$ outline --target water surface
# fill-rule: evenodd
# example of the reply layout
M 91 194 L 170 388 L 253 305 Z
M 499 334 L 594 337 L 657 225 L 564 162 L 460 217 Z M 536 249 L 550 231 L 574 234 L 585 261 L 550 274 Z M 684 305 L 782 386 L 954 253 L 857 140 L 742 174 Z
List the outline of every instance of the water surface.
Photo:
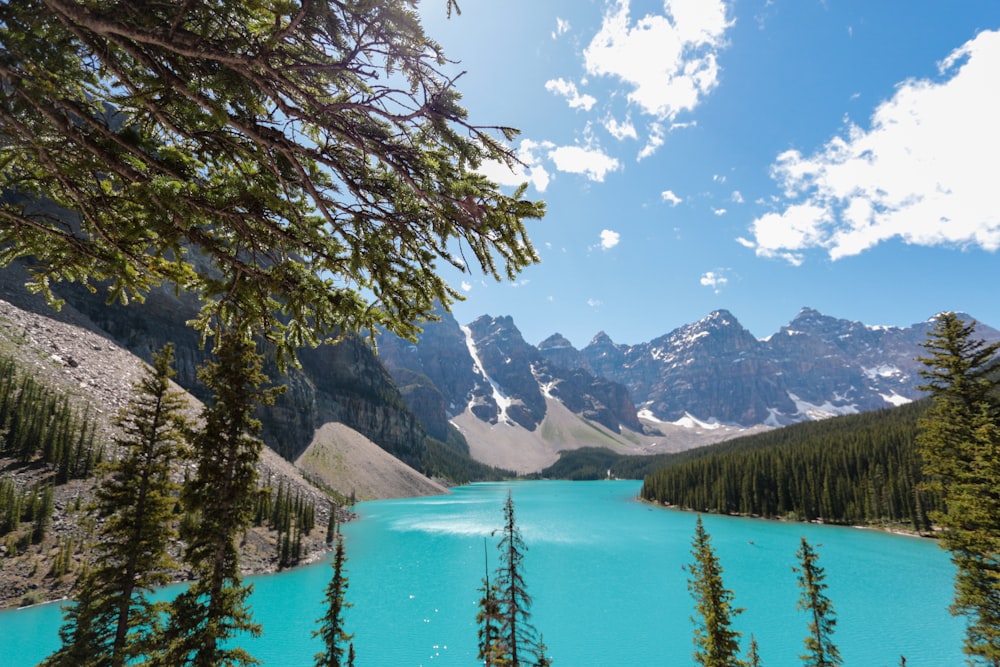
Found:
M 514 495 L 517 521 L 528 547 L 525 571 L 535 625 L 542 633 L 557 667 L 692 665 L 692 601 L 686 587 L 695 515 L 637 503 L 639 482 L 521 482 L 471 485 L 439 497 L 361 503 L 356 507 L 362 519 L 345 526 L 349 578 L 347 626 L 354 633 L 358 667 L 462 666 L 477 665 L 475 613 L 486 556 L 495 570 L 503 503 L 510 488 Z M 956 667 L 964 663 L 961 648 L 962 624 L 948 614 L 953 574 L 947 555 L 931 541 L 856 529 L 710 516 L 702 517 L 724 569 L 725 583 L 745 612 L 737 618 L 737 629 L 756 637 L 765 666 L 798 666 L 808 619 L 795 608 L 799 593 L 792 568 L 801 535 L 817 547 L 839 622 L 834 637 L 847 666 L 894 667 L 905 654 L 908 667 Z M 253 579 L 255 591 L 251 601 L 257 621 L 264 625 L 264 638 L 245 642 L 254 656 L 275 667 L 311 666 L 321 644 L 311 637 L 331 570 L 326 563 Z M 34 665 L 58 646 L 59 605 L 0 613 L 0 665 Z

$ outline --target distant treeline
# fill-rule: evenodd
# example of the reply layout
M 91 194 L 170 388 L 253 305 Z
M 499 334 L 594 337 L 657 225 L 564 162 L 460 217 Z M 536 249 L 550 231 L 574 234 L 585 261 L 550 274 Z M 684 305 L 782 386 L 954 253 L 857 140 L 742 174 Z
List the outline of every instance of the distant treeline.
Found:
M 641 494 L 643 499 L 699 511 L 847 524 L 905 523 L 920 531 L 929 530 L 928 512 L 940 508 L 940 498 L 921 489 L 922 474 L 915 447 L 918 418 L 928 406 L 922 401 L 895 408 L 795 425 L 723 443 L 669 464 L 645 478 Z

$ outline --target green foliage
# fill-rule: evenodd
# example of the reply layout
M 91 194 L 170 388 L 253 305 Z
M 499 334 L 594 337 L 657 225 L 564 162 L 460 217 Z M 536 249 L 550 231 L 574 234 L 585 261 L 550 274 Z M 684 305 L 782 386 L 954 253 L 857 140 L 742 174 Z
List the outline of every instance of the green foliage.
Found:
M 56 469 L 55 483 L 62 484 L 72 479 L 90 477 L 103 454 L 102 448 L 95 444 L 96 425 L 88 410 L 81 416 L 71 406 L 67 396 L 48 387 L 29 374 L 20 370 L 13 359 L 0 356 L 0 455 L 14 458 L 23 463 L 41 462 Z
M 298 563 L 301 557 L 302 537 L 310 534 L 315 524 L 315 504 L 301 496 L 298 489 L 292 497 L 290 488 L 281 479 L 277 490 L 273 495 L 269 485 L 259 489 L 254 499 L 254 515 L 252 523 L 256 526 L 266 525 L 277 532 L 277 542 L 279 546 L 279 570 Z
M 732 605 L 733 592 L 725 588 L 722 578 L 722 567 L 712 548 L 709 534 L 705 530 L 699 515 L 692 544 L 693 563 L 689 567 L 688 588 L 694 598 L 696 617 L 692 618 L 696 628 L 694 636 L 695 651 L 693 655 L 696 663 L 705 667 L 740 667 L 744 664 L 739 658 L 739 638 L 741 633 L 732 629 L 732 619 L 744 611 Z
M 515 473 L 497 468 L 477 461 L 467 454 L 455 451 L 452 447 L 432 438 L 428 437 L 425 443 L 425 451 L 420 463 L 422 473 L 430 477 L 439 477 L 458 484 L 463 484 L 475 481 L 496 481 L 514 477 Z
M 831 637 L 836 625 L 836 618 L 832 603 L 826 595 L 825 570 L 818 565 L 818 555 L 815 550 L 803 537 L 796 555 L 800 566 L 792 568 L 798 575 L 798 582 L 801 592 L 797 608 L 809 614 L 809 634 L 805 640 L 806 654 L 800 656 L 805 667 L 836 667 L 843 664 L 839 652 Z
M 177 501 L 178 486 L 172 479 L 173 467 L 186 450 L 185 434 L 187 427 L 183 414 L 186 404 L 182 394 L 171 388 L 173 349 L 169 344 L 153 356 L 153 365 L 136 385 L 136 393 L 118 420 L 122 433 L 116 440 L 119 457 L 106 466 L 106 475 L 96 491 L 95 510 L 102 520 L 99 538 L 92 548 L 93 566 L 81 576 L 76 605 L 67 609 L 62 632 L 63 646 L 48 660 L 50 665 L 69 665 L 84 652 L 93 665 L 122 667 L 159 648 L 157 631 L 161 605 L 149 601 L 146 593 L 169 582 L 168 571 L 176 566 L 166 549 L 177 538 L 172 510 Z M 63 570 L 67 564 L 58 558 L 55 567 Z
M 40 544 L 45 537 L 51 524 L 54 507 L 54 490 L 51 484 L 36 483 L 22 490 L 11 476 L 0 477 L 0 536 L 8 535 L 15 538 L 16 551 L 21 552 L 31 544 Z M 22 523 L 30 524 L 30 530 L 18 536 Z
M 497 546 L 500 554 L 499 563 L 491 584 L 488 575 L 484 578 L 477 616 L 477 623 L 479 627 L 479 658 L 492 667 L 519 667 L 523 665 L 550 665 L 551 661 L 545 654 L 547 647 L 538 639 L 536 631 L 530 620 L 531 599 L 526 587 L 523 562 L 527 548 L 516 522 L 512 496 L 509 490 L 504 507 L 504 522 L 501 540 Z
M 61 0 L 0 4 L 0 75 L 5 83 L 0 118 L 5 140 L 0 148 L 1 184 L 13 193 L 0 203 L 5 223 L 0 231 L 0 266 L 20 257 L 35 256 L 34 289 L 48 293 L 51 281 L 111 281 L 110 300 L 140 299 L 152 286 L 165 281 L 200 294 L 207 308 L 198 325 L 208 333 L 237 315 L 287 353 L 330 332 L 384 326 L 407 337 L 438 300 L 449 305 L 459 294 L 438 276 L 439 261 L 467 271 L 466 257 L 497 278 L 511 278 L 538 258 L 524 233 L 523 220 L 543 215 L 543 204 L 523 199 L 524 186 L 509 197 L 475 170 L 487 159 L 514 164 L 512 128 L 478 126 L 469 121 L 439 45 L 424 34 L 413 0 L 373 2 L 195 1 L 82 3 Z
M 916 453 L 917 419 L 927 407 L 924 401 L 895 408 L 799 424 L 676 455 L 667 466 L 645 478 L 641 494 L 644 499 L 702 511 L 852 524 L 881 523 L 908 523 L 918 530 L 929 530 L 926 513 L 940 504 L 939 496 L 919 486 L 924 476 Z
M 261 424 L 254 416 L 255 407 L 272 402 L 277 390 L 262 388 L 267 379 L 262 372 L 262 356 L 244 329 L 238 327 L 224 333 L 216 346 L 216 360 L 208 362 L 200 369 L 199 377 L 215 398 L 203 411 L 201 429 L 193 436 L 192 447 L 197 469 L 194 477 L 185 484 L 181 496 L 185 511 L 199 519 L 182 523 L 186 547 L 184 558 L 198 579 L 171 604 L 166 636 L 169 646 L 163 665 L 244 665 L 256 663 L 246 650 L 231 645 L 228 640 L 242 632 L 258 635 L 261 629 L 252 620 L 247 603 L 251 587 L 243 584 L 240 573 L 238 540 L 253 521 L 257 474 L 256 468 L 262 444 L 256 436 Z
M 943 529 L 940 545 L 949 550 L 956 569 L 955 592 L 952 613 L 967 617 L 964 651 L 973 665 L 1000 666 L 1000 400 L 997 396 L 998 343 L 988 345 L 974 337 L 975 322 L 964 322 L 952 313 L 939 315 L 925 345 L 929 355 L 920 359 L 926 366 L 922 373 L 932 397 L 931 407 L 920 421 L 919 443 L 929 487 L 943 494 L 945 509 L 931 516 Z
M 354 634 L 345 633 L 343 611 L 352 606 L 344 597 L 349 584 L 345 568 L 346 556 L 342 537 L 338 535 L 332 564 L 333 576 L 326 589 L 325 601 L 327 609 L 323 617 L 317 620 L 321 628 L 313 632 L 313 636 L 323 639 L 325 650 L 315 655 L 315 667 L 340 667 L 344 665 L 354 667 L 354 648 L 351 642 Z M 348 660 L 344 662 L 345 643 L 347 644 Z

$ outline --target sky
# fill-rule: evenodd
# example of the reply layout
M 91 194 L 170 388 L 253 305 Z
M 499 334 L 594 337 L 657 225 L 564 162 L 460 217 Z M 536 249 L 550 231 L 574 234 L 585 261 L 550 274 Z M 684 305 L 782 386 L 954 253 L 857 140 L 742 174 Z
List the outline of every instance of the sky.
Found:
M 1000 4 L 994 0 L 729 0 L 460 0 L 461 15 L 446 18 L 445 0 L 423 0 L 420 10 L 426 33 L 443 47 L 473 123 L 514 126 L 522 132 L 510 145 L 524 163 L 515 170 L 489 163 L 481 170 L 506 189 L 527 181 L 529 198 L 545 200 L 548 214 L 526 228 L 541 260 L 513 281 L 499 282 L 478 272 L 442 271 L 466 299 L 452 308 L 462 325 L 482 315 L 511 316 L 527 342 L 536 344 L 558 331 L 581 349 L 601 330 L 622 345 L 645 342 L 725 308 L 759 339 L 772 335 L 807 306 L 830 316 L 877 325 L 908 326 L 946 310 L 961 311 L 1000 329 Z

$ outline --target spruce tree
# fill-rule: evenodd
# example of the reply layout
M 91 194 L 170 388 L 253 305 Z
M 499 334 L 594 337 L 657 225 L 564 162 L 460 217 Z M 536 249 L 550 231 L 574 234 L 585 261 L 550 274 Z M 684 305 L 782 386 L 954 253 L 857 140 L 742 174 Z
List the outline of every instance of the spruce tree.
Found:
M 485 667 L 495 667 L 504 664 L 504 649 L 499 640 L 500 608 L 498 600 L 499 594 L 496 584 L 490 581 L 487 556 L 485 560 L 486 570 L 480 590 L 482 595 L 479 601 L 476 621 L 478 628 L 478 659 L 482 661 Z M 486 546 L 484 539 L 484 551 Z
M 753 634 L 750 634 L 750 641 L 746 663 L 748 667 L 762 667 L 763 664 L 759 654 L 759 649 L 758 644 Z
M 60 633 L 64 646 L 47 661 L 45 665 L 77 665 L 80 654 L 87 654 L 88 664 L 117 667 L 129 664 L 154 647 L 159 606 L 149 601 L 145 593 L 169 582 L 168 570 L 175 566 L 166 549 L 176 537 L 172 510 L 176 502 L 177 484 L 171 480 L 172 467 L 185 450 L 185 401 L 181 393 L 171 388 L 173 349 L 170 343 L 153 357 L 153 363 L 136 386 L 136 393 L 117 422 L 122 432 L 115 440 L 120 457 L 107 465 L 107 475 L 96 490 L 96 513 L 103 518 L 100 535 L 93 548 L 93 565 L 80 579 L 77 603 L 67 609 L 65 624 Z
M 527 549 L 515 520 L 515 511 L 512 495 L 509 490 L 504 507 L 504 521 L 501 540 L 499 544 L 500 561 L 496 574 L 499 614 L 498 642 L 502 647 L 505 660 L 501 664 L 516 667 L 526 663 L 535 648 L 535 630 L 530 622 L 531 598 L 527 591 L 523 563 Z
M 198 519 L 182 522 L 182 537 L 187 543 L 184 558 L 198 579 L 172 602 L 167 632 L 170 645 L 163 664 L 172 667 L 183 665 L 210 667 L 252 664 L 256 662 L 247 651 L 228 642 L 239 633 L 259 634 L 261 628 L 253 622 L 247 603 L 252 587 L 243 583 L 240 573 L 238 539 L 250 525 L 253 515 L 257 473 L 256 468 L 262 444 L 257 436 L 261 424 L 254 416 L 255 409 L 272 401 L 276 390 L 261 388 L 267 379 L 262 371 L 262 358 L 246 329 L 236 326 L 225 332 L 215 346 L 215 360 L 206 363 L 199 371 L 199 378 L 213 393 L 213 399 L 203 412 L 201 429 L 193 438 L 193 454 L 197 467 L 194 477 L 185 484 L 181 497 L 186 511 Z
M 317 620 L 321 628 L 313 632 L 313 636 L 322 638 L 325 648 L 315 656 L 315 667 L 341 667 L 345 665 L 352 667 L 354 662 L 353 634 L 348 634 L 344 629 L 343 611 L 352 605 L 344 598 L 349 584 L 345 568 L 346 558 L 342 536 L 337 536 L 333 564 L 333 576 L 327 587 L 325 599 L 327 610 L 323 617 Z M 349 661 L 344 662 L 345 643 Z
M 805 640 L 806 653 L 800 657 L 806 667 L 834 667 L 843 664 L 838 649 L 831 637 L 836 625 L 836 618 L 831 601 L 826 595 L 825 570 L 818 565 L 818 554 L 803 536 L 796 555 L 800 566 L 792 568 L 798 575 L 798 583 L 802 593 L 796 607 L 809 614 L 809 634 Z
M 725 588 L 722 578 L 722 568 L 712 548 L 709 534 L 705 531 L 701 517 L 698 515 L 692 547 L 693 563 L 688 567 L 691 576 L 687 586 L 695 601 L 696 618 L 692 618 L 696 626 L 694 638 L 695 650 L 693 656 L 696 663 L 705 667 L 738 667 L 743 664 L 739 657 L 739 638 L 741 633 L 732 629 L 732 618 L 741 613 L 743 609 L 732 606 L 733 592 Z
M 921 359 L 925 366 L 922 374 L 927 383 L 921 388 L 931 393 L 932 405 L 920 423 L 918 442 L 929 487 L 942 493 L 945 510 L 931 514 L 932 520 L 943 528 L 940 545 L 949 550 L 956 569 L 955 594 L 951 612 L 966 617 L 966 633 L 963 649 L 972 665 L 1000 666 L 1000 425 L 1000 401 L 997 397 L 998 343 L 988 344 L 974 337 L 975 322 L 965 322 L 952 312 L 939 315 L 924 347 L 930 353 Z

